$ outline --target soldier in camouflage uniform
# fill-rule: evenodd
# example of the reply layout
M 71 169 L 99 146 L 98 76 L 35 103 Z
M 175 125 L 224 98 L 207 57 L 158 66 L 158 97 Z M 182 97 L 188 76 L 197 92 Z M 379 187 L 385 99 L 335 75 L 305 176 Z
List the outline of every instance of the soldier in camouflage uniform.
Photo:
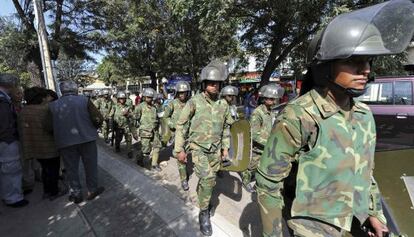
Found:
M 158 163 L 159 153 L 161 147 L 161 143 L 159 135 L 159 120 L 157 115 L 157 111 L 153 103 L 156 93 L 154 89 L 150 88 L 145 88 L 143 92 L 143 102 L 136 106 L 134 113 L 134 118 L 135 118 L 138 130 L 138 134 L 140 138 L 141 148 L 137 157 L 138 163 L 142 163 L 143 160 L 145 165 L 151 158 L 151 164 L 152 170 L 161 171 L 161 169 Z
M 175 94 L 175 99 L 168 104 L 165 109 L 164 114 L 164 118 L 168 119 L 168 125 L 171 131 L 173 136 L 176 129 L 176 123 L 181 112 L 190 96 L 191 88 L 188 82 L 183 81 L 179 81 L 176 85 Z M 186 164 L 181 161 L 177 160 L 177 164 L 183 190 L 187 191 L 189 189 L 188 182 L 188 175 L 186 169 Z M 172 155 L 177 158 L 174 154 Z
M 381 237 L 388 230 L 382 208 L 378 186 L 372 176 L 373 172 L 376 137 L 375 121 L 368 106 L 354 99 L 365 92 L 373 57 L 382 54 L 393 54 L 402 52 L 410 42 L 414 29 L 414 6 L 411 1 L 391 1 L 337 16 L 311 42 L 307 61 L 309 66 L 301 92 L 301 96 L 289 103 L 281 114 L 272 130 L 259 164 L 256 176 L 257 182 L 258 199 L 262 220 L 264 236 L 282 236 L 282 218 L 286 218 L 288 225 L 296 236 L 341 236 L 346 232 L 356 233 L 363 223 L 370 226 L 365 236 Z M 290 216 L 282 216 L 282 208 L 287 212 Z M 400 13 L 398 17 L 390 17 L 396 12 Z
M 237 97 L 239 92 L 238 88 L 228 85 L 230 86 L 225 86 L 221 91 L 220 96 L 221 94 L 222 99 L 220 99 L 218 103 L 222 105 L 224 107 L 228 107 L 229 111 L 230 109 L 231 116 L 233 120 L 234 121 L 230 122 L 231 124 L 235 121 L 239 120 L 239 116 L 237 112 L 237 109 L 234 103 L 235 103 L 236 97 Z
M 120 144 L 124 136 L 127 146 L 128 158 L 132 158 L 132 136 L 135 132 L 133 124 L 133 111 L 126 104 L 126 93 L 120 90 L 117 94 L 117 104 L 113 108 L 111 114 L 113 116 L 115 124 L 114 126 L 115 134 L 115 148 L 116 152 L 120 152 Z
M 259 160 L 270 134 L 271 129 L 274 121 L 275 115 L 271 110 L 274 105 L 278 103 L 278 99 L 283 95 L 283 88 L 275 85 L 264 85 L 259 91 L 259 105 L 253 112 L 250 118 L 251 131 L 252 141 L 252 156 L 249 164 L 248 169 L 242 172 L 242 182 L 243 186 L 247 191 L 251 193 L 255 191 L 253 182 L 251 182 L 255 174 Z
M 125 91 L 126 95 L 126 104 L 132 111 L 136 108 L 134 108 L 134 104 L 131 98 L 130 97 L 130 93 L 131 95 L 130 91 Z
M 100 91 L 96 90 L 95 93 L 95 97 L 93 101 L 93 105 L 94 104 L 96 108 L 98 108 L 100 103 L 102 99 L 102 91 Z
M 104 139 L 104 140 L 107 144 L 111 141 L 108 138 L 109 130 L 111 126 L 112 128 L 112 118 L 111 111 L 113 106 L 113 102 L 110 98 L 110 91 L 106 89 L 105 88 L 102 92 L 102 96 L 99 102 L 97 102 L 97 107 L 98 109 L 101 113 L 104 118 L 104 122 L 103 123 L 101 129 Z
M 186 162 L 186 153 L 185 144 L 187 143 L 192 156 L 195 172 L 199 180 L 197 188 L 198 202 L 200 209 L 199 218 L 200 230 L 204 235 L 209 236 L 213 233 L 210 220 L 209 206 L 211 197 L 216 181 L 216 174 L 220 167 L 221 159 L 228 156 L 228 150 L 230 142 L 228 137 L 223 137 L 223 132 L 231 118 L 230 112 L 218 113 L 218 107 L 217 100 L 221 83 L 227 78 L 228 74 L 226 66 L 219 62 L 212 62 L 201 71 L 201 83 L 204 91 L 192 97 L 185 105 L 177 121 L 176 126 L 174 153 L 180 161 Z

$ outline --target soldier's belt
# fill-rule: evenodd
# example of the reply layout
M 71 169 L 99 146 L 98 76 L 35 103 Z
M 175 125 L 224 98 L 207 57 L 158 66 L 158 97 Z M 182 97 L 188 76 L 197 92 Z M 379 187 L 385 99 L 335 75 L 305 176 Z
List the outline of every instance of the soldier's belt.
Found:
M 252 143 L 253 149 L 254 149 L 258 150 L 262 152 L 264 149 L 264 145 L 261 144 L 257 142 L 253 141 Z

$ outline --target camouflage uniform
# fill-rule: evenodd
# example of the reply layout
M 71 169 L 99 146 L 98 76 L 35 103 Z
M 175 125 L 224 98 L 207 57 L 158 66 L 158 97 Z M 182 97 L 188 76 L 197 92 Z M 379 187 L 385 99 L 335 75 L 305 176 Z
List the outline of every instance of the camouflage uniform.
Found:
M 109 124 L 112 123 L 112 117 L 111 112 L 113 105 L 113 103 L 111 99 L 101 98 L 101 99 L 98 103 L 98 108 L 104 118 L 104 121 L 101 128 L 103 136 L 106 142 L 107 141 L 108 141 L 109 128 L 113 125 Z
M 269 137 L 274 117 L 274 113 L 267 109 L 267 107 L 263 104 L 255 109 L 252 114 L 250 120 L 251 129 L 251 133 L 253 144 L 252 156 L 247 170 L 243 171 L 242 176 L 242 181 L 245 186 L 250 183 L 252 179 L 256 172 L 258 163 L 263 152 L 264 147 Z
M 132 110 L 134 110 L 134 104 L 132 100 L 133 99 L 131 99 L 128 97 L 127 96 L 125 104 Z
M 375 216 L 382 222 L 386 222 L 381 206 L 379 190 L 372 176 L 376 138 L 375 123 L 372 114 L 367 106 L 353 99 L 349 119 L 345 118 L 344 113 L 331 98 L 322 96 L 314 89 L 288 104 L 278 119 L 277 123 L 272 130 L 258 167 L 257 180 L 258 200 L 262 218 L 264 236 L 282 236 L 281 230 L 282 208 L 292 201 L 291 207 L 285 207 L 292 217 L 287 223 L 296 234 L 311 236 L 341 236 L 341 230 L 350 231 L 352 221 L 355 216 L 362 224 L 370 216 Z M 296 182 L 296 187 L 289 185 L 290 181 Z M 330 233 L 322 233 L 324 229 Z
M 146 156 L 149 156 L 152 152 L 152 166 L 157 166 L 158 164 L 159 152 L 161 147 L 161 143 L 158 130 L 159 128 L 159 120 L 157 116 L 157 112 L 155 106 L 151 105 L 144 101 L 137 106 L 136 107 L 134 112 L 134 116 L 139 125 L 138 128 L 138 134 L 140 138 L 141 148 L 138 159 L 142 159 Z
M 164 118 L 168 119 L 168 126 L 173 134 L 171 135 L 173 136 L 176 129 L 176 123 L 180 114 L 186 103 L 181 102 L 178 98 L 170 102 L 166 107 L 164 113 Z M 185 180 L 187 179 L 186 164 L 181 162 L 177 160 L 177 164 L 181 181 Z
M 195 172 L 199 180 L 197 188 L 198 200 L 199 206 L 201 210 L 207 210 L 209 205 L 213 189 L 216 183 L 216 174 L 220 167 L 221 157 L 221 149 L 228 149 L 230 142 L 229 137 L 223 137 L 223 133 L 225 126 L 229 126 L 229 121 L 231 121 L 231 117 L 228 110 L 218 113 L 219 108 L 217 101 L 211 100 L 204 92 L 196 95 L 189 100 L 184 107 L 176 124 L 176 128 L 174 154 L 177 154 L 185 150 L 185 138 L 188 138 L 189 149 L 192 155 L 192 160 L 195 166 Z
M 125 104 L 117 103 L 113 108 L 111 114 L 113 114 L 115 125 L 115 148 L 118 152 L 119 151 L 121 142 L 123 137 L 125 137 L 127 148 L 128 153 L 131 154 L 132 152 L 132 135 L 135 131 L 134 132 L 133 121 L 133 116 L 132 112 L 134 112 Z

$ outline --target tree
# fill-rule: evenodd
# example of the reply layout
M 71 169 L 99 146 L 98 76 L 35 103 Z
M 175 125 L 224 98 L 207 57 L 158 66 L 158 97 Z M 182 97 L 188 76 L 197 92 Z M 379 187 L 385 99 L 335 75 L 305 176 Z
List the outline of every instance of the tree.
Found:
M 25 42 L 25 36 L 21 28 L 15 21 L 14 17 L 0 17 L 0 72 L 12 73 L 20 77 L 21 83 L 24 87 L 28 87 L 32 85 L 40 85 L 40 81 L 35 79 L 36 77 L 33 78 L 32 75 L 36 75 L 33 69 L 33 64 L 27 62 L 24 56 L 27 54 L 28 47 L 32 42 Z
M 100 31 L 98 27 L 92 27 L 99 17 L 91 15 L 92 10 L 98 6 L 97 4 L 86 0 L 80 0 L 76 1 L 70 0 L 43 0 L 44 8 L 43 10 L 51 24 L 48 25 L 50 34 L 49 33 L 50 48 L 52 60 L 57 60 L 60 52 L 65 53 L 69 58 L 90 59 L 86 51 L 96 50 L 91 40 L 96 38 L 96 31 Z M 33 4 L 33 0 L 12 0 L 15 7 L 22 26 L 22 32 L 24 37 L 20 39 L 24 47 L 24 60 L 36 65 L 38 69 L 37 73 L 42 79 L 42 65 L 40 53 L 34 21 Z
M 94 79 L 93 74 L 93 68 L 91 64 L 87 60 L 83 60 L 69 57 L 68 55 L 61 53 L 57 61 L 56 66 L 56 73 L 58 81 L 69 80 L 73 80 L 79 85 L 86 86 L 93 83 Z
M 163 76 L 174 74 L 190 73 L 195 79 L 202 67 L 215 58 L 221 58 L 225 59 L 238 52 L 238 43 L 235 35 L 237 28 L 237 19 L 225 19 L 226 10 L 229 6 L 226 0 L 206 0 L 194 1 L 172 0 L 163 1 L 159 0 L 150 0 L 136 2 L 116 1 L 109 1 L 101 8 L 106 32 L 104 36 L 104 46 L 111 55 L 121 58 L 126 64 L 127 74 L 131 76 L 151 76 L 154 87 L 156 75 Z

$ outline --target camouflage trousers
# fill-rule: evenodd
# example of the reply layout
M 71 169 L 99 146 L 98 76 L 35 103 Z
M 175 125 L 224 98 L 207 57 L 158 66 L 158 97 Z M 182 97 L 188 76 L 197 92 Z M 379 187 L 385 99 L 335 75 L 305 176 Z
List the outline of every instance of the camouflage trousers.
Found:
M 139 159 L 144 159 L 146 155 L 147 156 L 151 154 L 151 164 L 152 166 L 156 166 L 158 164 L 159 154 L 161 146 L 161 142 L 157 133 L 152 137 L 140 137 L 140 140 L 141 148 L 139 152 Z
M 105 119 L 102 124 L 101 130 L 104 138 L 106 141 L 108 138 L 110 125 L 109 123 L 109 119 Z
M 257 169 L 258 164 L 261 156 L 261 154 L 253 151 L 252 153 L 252 157 L 249 163 L 247 170 L 243 171 L 242 174 L 242 183 L 245 185 L 249 184 L 251 182 L 252 178 L 252 177 L 255 173 Z
M 208 153 L 201 150 L 192 150 L 192 160 L 194 164 L 194 169 L 195 173 L 199 179 L 197 187 L 198 202 L 200 210 L 204 210 L 208 209 L 213 190 L 216 183 L 216 175 L 220 167 L 220 160 L 221 153 L 219 149 L 217 152 L 212 153 Z
M 119 127 L 115 129 L 115 148 L 118 149 L 120 148 L 120 144 L 122 140 L 123 137 L 126 137 L 125 138 L 127 149 L 128 152 L 132 152 L 132 136 L 131 132 L 129 128 L 125 128 Z

